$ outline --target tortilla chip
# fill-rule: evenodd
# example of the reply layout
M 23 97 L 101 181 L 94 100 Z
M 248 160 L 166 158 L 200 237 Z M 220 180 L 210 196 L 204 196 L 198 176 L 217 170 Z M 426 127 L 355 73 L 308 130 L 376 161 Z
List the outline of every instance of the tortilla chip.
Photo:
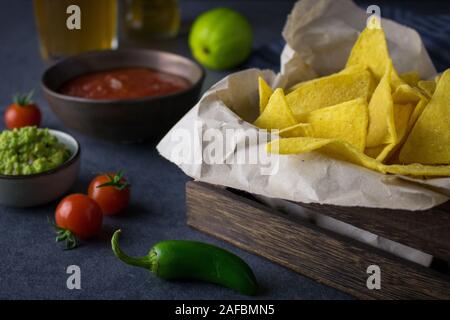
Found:
M 376 159 L 383 151 L 388 145 L 379 145 L 381 146 L 369 147 L 364 150 L 364 152 L 365 154 L 370 157 L 374 159 Z
M 399 85 L 392 95 L 394 104 L 410 104 L 415 105 L 414 109 L 410 118 L 409 123 L 407 129 L 407 134 L 414 125 L 418 118 L 421 114 L 428 103 L 429 102 L 425 95 L 418 89 L 405 84 L 405 85 Z
M 394 151 L 396 146 L 395 142 L 390 144 L 384 145 L 380 150 L 380 152 L 376 155 L 375 160 L 380 161 L 378 162 L 384 163 L 390 156 Z
M 331 157 L 365 167 L 369 169 L 383 173 L 390 173 L 415 176 L 450 176 L 450 166 L 428 166 L 419 164 L 405 165 L 385 165 L 357 150 L 351 145 L 344 141 L 336 139 L 326 139 L 301 137 L 295 138 L 285 138 L 272 141 L 267 144 L 267 152 L 287 155 L 292 154 L 300 154 L 314 151 L 318 151 Z
M 298 124 L 294 117 L 290 108 L 287 103 L 286 98 L 284 94 L 283 89 L 277 88 L 271 96 L 263 113 L 258 117 L 254 123 L 254 125 L 260 128 L 267 129 L 283 129 Z
M 406 134 L 408 129 L 408 126 L 410 122 L 410 118 L 413 113 L 415 106 L 412 104 L 394 104 L 394 119 L 396 130 L 398 141 L 401 141 Z
M 396 72 L 389 54 L 385 33 L 382 28 L 367 28 L 362 31 L 351 52 L 347 62 L 346 67 L 357 65 L 361 65 L 367 67 L 374 75 L 377 80 L 381 80 L 385 73 L 387 67 L 392 67 L 392 75 L 391 79 L 394 89 L 399 85 L 404 83 Z
M 312 136 L 312 129 L 310 124 L 304 123 L 299 123 L 299 124 L 280 130 L 279 135 L 279 136 L 284 138 L 295 137 L 307 137 Z
M 353 70 L 356 72 L 339 73 L 298 84 L 293 91 L 286 96 L 288 103 L 299 122 L 304 114 L 318 109 L 335 105 L 362 97 L 368 100 L 371 96 L 376 85 L 372 75 L 368 70 L 362 69 L 360 70 Z
M 346 141 L 354 146 L 357 150 L 362 151 L 364 150 L 366 142 L 368 122 L 368 106 L 366 100 L 363 98 L 356 99 L 333 106 L 319 109 L 312 112 L 306 115 L 306 122 L 311 125 L 312 133 L 312 137 L 317 138 L 334 138 Z
M 410 130 L 411 129 L 410 120 L 412 114 L 415 109 L 415 104 L 393 104 L 394 121 L 397 140 L 393 142 L 386 144 L 365 149 L 365 154 L 383 163 L 390 159 L 392 155 L 396 152 L 406 139 L 406 137 Z
M 399 152 L 408 137 L 418 118 L 421 114 L 425 108 L 429 101 L 428 99 L 423 96 L 413 109 L 413 110 L 409 119 L 408 124 L 404 133 L 400 133 L 402 137 L 401 136 L 400 140 L 395 147 L 389 154 L 387 159 L 391 163 L 400 163 L 399 158 Z
M 398 104 L 394 104 L 394 119 L 398 141 L 397 142 L 385 145 L 380 152 L 375 158 L 376 160 L 384 163 L 391 158 L 391 157 L 398 149 L 402 145 L 406 139 L 407 134 L 410 129 L 410 118 L 415 108 L 413 104 L 404 104 L 406 105 Z
M 369 70 L 366 66 L 357 64 L 346 67 L 337 73 L 338 74 L 353 74 L 366 71 L 370 71 Z
M 344 141 L 336 139 L 306 138 L 301 137 L 299 138 L 288 138 L 272 141 L 267 146 L 267 151 L 272 153 L 287 154 L 299 154 L 314 151 L 316 150 L 335 158 L 353 163 L 377 171 L 382 171 L 382 164 L 360 152 L 348 143 Z
M 410 119 L 415 107 L 423 96 L 415 89 L 406 84 L 399 85 L 394 92 L 389 100 L 387 85 L 388 81 L 378 84 L 385 86 L 383 93 L 384 97 L 376 90 L 377 96 L 373 95 L 374 99 L 381 99 L 376 103 L 373 99 L 372 105 L 369 104 L 369 108 L 371 108 L 374 121 L 372 128 L 371 135 L 378 130 L 384 129 L 385 134 L 391 132 L 391 138 L 377 141 L 371 140 L 364 152 L 367 155 L 381 162 L 387 161 L 398 148 L 399 144 L 403 143 L 405 136 L 411 129 Z M 393 128 L 392 127 L 390 105 L 392 100 L 392 106 Z M 383 117 L 388 116 L 388 120 L 384 123 L 388 125 L 383 127 Z M 379 144 L 375 144 L 383 140 L 385 143 Z M 377 136 L 372 135 L 371 139 Z M 381 109 L 378 105 L 382 105 Z M 375 121 L 379 121 L 378 125 Z
M 375 90 L 369 103 L 369 121 L 366 146 L 370 148 L 386 144 L 397 143 L 397 136 L 395 128 L 393 100 L 392 98 L 390 81 L 392 68 L 388 64 L 388 66 L 383 77 Z
M 259 94 L 259 98 L 260 114 L 262 114 L 270 98 L 273 93 L 272 89 L 262 77 L 258 77 Z
M 393 93 L 392 96 L 393 102 L 399 104 L 418 103 L 420 99 L 425 96 L 419 91 L 419 90 L 407 84 L 403 84 L 403 85 L 398 86 Z
M 389 165 L 384 167 L 387 173 L 404 175 L 415 176 L 440 176 L 444 177 L 446 176 L 450 176 L 450 165 L 426 165 L 418 164 L 400 165 Z
M 424 96 L 423 96 L 416 106 L 412 114 L 410 119 L 409 130 L 410 131 L 413 127 L 418 119 L 421 115 L 426 106 L 429 104 L 429 100 Z
M 405 73 L 400 75 L 400 78 L 407 84 L 412 87 L 416 87 L 418 83 L 420 80 L 420 76 L 418 72 L 413 71 L 411 72 Z
M 437 82 L 433 80 L 429 80 L 431 81 L 419 81 L 417 86 L 426 94 L 428 98 L 431 98 L 436 90 Z
M 450 68 L 442 76 L 432 97 L 429 103 L 423 111 L 414 126 L 399 155 L 399 160 L 403 163 L 441 164 L 450 164 Z

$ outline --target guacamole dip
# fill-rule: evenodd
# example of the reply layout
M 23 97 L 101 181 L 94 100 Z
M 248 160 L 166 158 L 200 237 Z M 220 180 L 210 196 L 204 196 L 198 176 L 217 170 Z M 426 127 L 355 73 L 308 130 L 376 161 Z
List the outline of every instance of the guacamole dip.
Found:
M 21 129 L 7 130 L 3 131 L 0 135 L 0 174 L 7 175 L 26 175 L 39 173 L 47 171 L 60 165 L 70 158 L 71 153 L 64 145 L 59 142 L 55 136 L 51 135 L 48 129 L 41 129 L 34 127 L 19 128 Z

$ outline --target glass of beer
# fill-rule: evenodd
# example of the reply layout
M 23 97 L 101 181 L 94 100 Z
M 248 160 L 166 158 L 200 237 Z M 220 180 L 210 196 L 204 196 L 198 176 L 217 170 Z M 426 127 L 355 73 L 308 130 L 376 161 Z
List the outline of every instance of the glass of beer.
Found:
M 36 22 L 40 41 L 40 49 L 42 57 L 47 60 L 55 60 L 83 52 L 87 51 L 117 48 L 118 43 L 117 38 L 117 0 L 34 0 L 34 6 Z
M 139 39 L 160 38 L 158 39 L 171 38 L 176 36 L 179 30 L 180 24 L 180 10 L 177 0 L 126 0 L 124 4 L 125 28 L 126 34 L 132 38 Z

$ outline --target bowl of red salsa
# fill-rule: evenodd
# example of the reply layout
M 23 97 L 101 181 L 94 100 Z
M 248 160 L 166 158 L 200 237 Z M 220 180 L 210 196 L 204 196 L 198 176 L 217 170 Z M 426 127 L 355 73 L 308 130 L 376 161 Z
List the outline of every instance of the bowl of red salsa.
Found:
M 42 78 L 42 84 L 45 96 L 52 110 L 62 121 L 67 126 L 82 133 L 100 138 L 123 142 L 136 142 L 161 138 L 183 115 L 195 105 L 199 97 L 204 76 L 204 71 L 198 64 L 182 56 L 160 51 L 141 49 L 126 49 L 124 50 L 110 50 L 86 53 L 63 60 L 47 69 Z

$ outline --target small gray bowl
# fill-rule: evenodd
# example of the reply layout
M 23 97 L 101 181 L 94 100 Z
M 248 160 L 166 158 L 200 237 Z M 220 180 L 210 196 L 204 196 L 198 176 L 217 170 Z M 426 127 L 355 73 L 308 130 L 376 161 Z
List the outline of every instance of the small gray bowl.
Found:
M 89 52 L 66 59 L 52 66 L 43 74 L 42 83 L 44 94 L 52 110 L 63 122 L 67 126 L 82 133 L 92 136 L 120 142 L 134 142 L 159 139 L 189 110 L 197 103 L 204 77 L 204 71 L 198 64 L 182 56 L 160 51 L 141 49 L 124 49 Z M 188 80 L 192 85 L 185 90 L 165 95 L 123 100 L 99 100 L 68 96 L 58 92 L 64 83 L 78 76 L 89 73 L 127 67 L 146 67 L 180 76 Z
M 59 166 L 51 170 L 36 174 L 15 176 L 11 175 L 0 175 L 0 204 L 12 207 L 31 207 L 46 204 L 58 198 L 66 193 L 71 188 L 78 176 L 80 165 L 80 146 L 76 139 L 69 135 L 63 132 L 55 130 L 48 130 L 53 135 L 71 151 L 72 155 L 68 160 Z

